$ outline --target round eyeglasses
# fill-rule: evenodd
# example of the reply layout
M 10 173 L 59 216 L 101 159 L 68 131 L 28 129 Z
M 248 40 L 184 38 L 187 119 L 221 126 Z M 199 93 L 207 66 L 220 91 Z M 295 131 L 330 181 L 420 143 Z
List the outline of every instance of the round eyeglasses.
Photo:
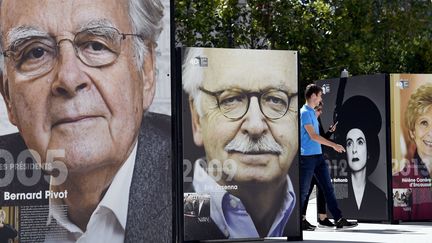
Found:
M 61 42 L 66 41 L 71 42 L 74 48 L 76 56 L 86 65 L 90 67 L 103 67 L 111 64 L 119 57 L 121 50 L 121 42 L 128 36 L 133 36 L 143 38 L 141 35 L 120 33 L 120 31 L 112 27 L 95 27 L 86 29 L 77 33 L 73 40 L 69 39 L 61 39 L 57 41 L 52 37 L 42 37 L 38 36 L 28 37 L 14 41 L 10 48 L 2 53 L 5 57 L 10 57 L 13 62 L 16 69 L 20 74 L 31 77 L 43 75 L 51 71 L 57 61 Z
M 248 111 L 250 104 L 251 97 L 256 97 L 259 101 L 259 106 L 261 111 L 265 117 L 271 120 L 281 119 L 287 112 L 290 106 L 291 99 L 297 95 L 297 93 L 289 94 L 285 91 L 277 89 L 270 89 L 260 92 L 249 92 L 237 89 L 230 89 L 213 92 L 200 87 L 199 90 L 216 98 L 218 107 L 224 116 L 230 119 L 237 120 L 242 118 Z

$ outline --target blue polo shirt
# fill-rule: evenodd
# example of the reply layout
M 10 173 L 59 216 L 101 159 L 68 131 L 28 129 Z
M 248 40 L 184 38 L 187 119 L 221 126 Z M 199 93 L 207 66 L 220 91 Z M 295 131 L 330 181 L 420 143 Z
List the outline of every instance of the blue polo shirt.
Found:
M 305 125 L 312 125 L 316 134 L 319 134 L 319 125 L 314 109 L 310 107 L 306 104 L 304 104 L 300 110 L 300 116 L 301 124 L 300 133 L 301 151 L 301 155 L 313 155 L 322 154 L 321 145 L 317 142 L 313 141 L 310 137 L 305 128 Z

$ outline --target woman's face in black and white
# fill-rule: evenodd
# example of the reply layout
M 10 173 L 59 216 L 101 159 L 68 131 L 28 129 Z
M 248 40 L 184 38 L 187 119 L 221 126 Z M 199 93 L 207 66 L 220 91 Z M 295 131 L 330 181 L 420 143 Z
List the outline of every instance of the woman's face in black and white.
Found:
M 347 134 L 346 139 L 346 151 L 347 155 L 348 163 L 350 167 L 353 172 L 357 172 L 362 170 L 366 168 L 367 156 L 367 150 L 366 139 L 364 134 L 359 128 L 355 128 L 350 130 Z

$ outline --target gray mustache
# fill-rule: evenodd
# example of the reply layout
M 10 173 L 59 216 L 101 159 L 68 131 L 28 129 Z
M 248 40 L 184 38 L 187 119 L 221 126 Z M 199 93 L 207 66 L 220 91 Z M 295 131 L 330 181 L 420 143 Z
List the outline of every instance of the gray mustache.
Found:
M 248 135 L 244 134 L 239 134 L 225 146 L 224 150 L 227 152 L 255 153 L 268 153 L 281 154 L 283 150 L 281 146 L 275 141 L 273 137 L 269 135 L 265 135 L 258 138 L 252 138 Z

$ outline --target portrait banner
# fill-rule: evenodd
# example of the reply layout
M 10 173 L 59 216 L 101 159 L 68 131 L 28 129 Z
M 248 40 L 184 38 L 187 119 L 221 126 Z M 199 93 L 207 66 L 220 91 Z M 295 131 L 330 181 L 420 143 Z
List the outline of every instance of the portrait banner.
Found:
M 141 242 L 172 242 L 176 233 L 173 220 L 171 89 L 171 0 L 78 0 L 71 2 L 42 0 L 34 1 L 6 1 L 0 1 L 0 39 L 0 179 L 0 241 L 18 243 L 61 242 Z
M 432 74 L 390 74 L 391 106 L 391 116 L 392 132 L 391 136 L 392 154 L 392 182 L 393 216 L 393 220 L 413 221 L 432 220 L 432 166 L 432 142 Z
M 388 183 L 389 177 L 387 171 L 388 151 L 387 136 L 389 136 L 386 102 L 386 89 L 387 75 L 378 75 L 356 76 L 350 77 L 316 81 L 317 85 L 321 86 L 323 90 L 322 101 L 322 110 L 318 117 L 322 128 L 321 135 L 343 146 L 347 152 L 338 153 L 330 147 L 322 146 L 324 156 L 328 164 L 337 202 L 342 214 L 345 218 L 368 221 L 384 221 L 389 220 L 388 205 Z
M 181 49 L 181 77 L 183 90 L 181 100 L 181 141 L 183 193 L 179 198 L 183 207 L 183 237 L 184 241 L 209 240 L 239 240 L 284 237 L 291 239 L 301 239 L 302 235 L 300 224 L 298 152 L 299 148 L 298 127 L 298 56 L 296 51 L 202 48 L 191 48 Z

